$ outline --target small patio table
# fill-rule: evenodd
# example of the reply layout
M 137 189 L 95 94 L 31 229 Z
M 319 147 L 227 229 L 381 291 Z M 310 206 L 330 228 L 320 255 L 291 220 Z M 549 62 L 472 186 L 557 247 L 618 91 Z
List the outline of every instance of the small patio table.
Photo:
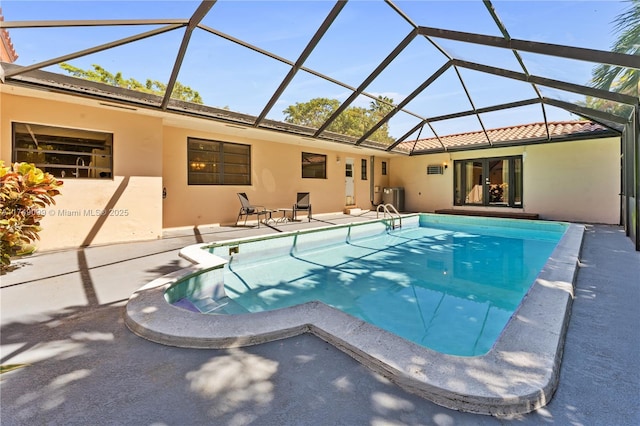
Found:
M 292 220 L 287 215 L 287 213 L 290 213 L 290 216 L 293 217 L 293 209 L 291 208 L 280 208 L 277 210 L 282 212 L 282 217 L 278 219 L 277 219 L 276 223 L 287 223 Z
M 269 224 L 272 220 L 274 223 L 278 223 L 278 221 L 272 217 L 272 215 L 273 213 L 279 211 L 277 210 L 270 209 L 266 209 L 262 211 L 261 214 L 264 214 L 265 218 L 262 222 L 265 224 Z

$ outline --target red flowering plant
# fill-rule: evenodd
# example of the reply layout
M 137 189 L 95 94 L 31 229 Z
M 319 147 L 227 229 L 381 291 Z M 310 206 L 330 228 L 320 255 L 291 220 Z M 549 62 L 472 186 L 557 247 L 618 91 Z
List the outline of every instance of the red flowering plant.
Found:
M 64 184 L 52 175 L 37 168 L 34 164 L 17 162 L 8 167 L 4 167 L 4 161 L 0 160 L 0 256 L 1 263 L 0 267 L 3 272 L 9 268 L 12 257 L 30 254 L 35 251 L 35 247 L 32 243 L 40 238 L 38 234 L 42 229 L 40 222 L 45 215 L 45 208 L 51 204 L 55 204 L 54 197 L 60 194 L 59 188 Z

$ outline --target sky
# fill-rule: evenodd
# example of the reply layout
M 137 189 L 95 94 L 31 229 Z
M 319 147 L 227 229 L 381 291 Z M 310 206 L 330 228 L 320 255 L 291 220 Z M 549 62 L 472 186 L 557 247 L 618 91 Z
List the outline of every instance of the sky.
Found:
M 241 47 L 202 29 L 194 31 L 177 80 L 198 91 L 206 104 L 258 116 L 298 57 L 334 5 L 332 1 L 265 1 L 217 1 L 201 24 L 276 54 L 283 62 Z M 319 44 L 304 63 L 305 67 L 345 83 L 346 87 L 322 79 L 300 70 L 266 117 L 280 121 L 287 106 L 319 97 L 345 99 L 413 28 L 383 1 L 357 0 L 348 2 Z M 612 21 L 628 7 L 624 2 L 609 1 L 493 1 L 493 6 L 512 38 L 608 51 L 615 40 Z M 454 69 L 450 69 L 405 107 L 408 113 L 399 113 L 390 121 L 390 132 L 395 138 L 403 135 L 423 118 L 537 97 L 531 85 L 465 69 L 460 70 L 464 87 Z M 49 1 L 3 0 L 1 6 L 5 21 L 188 18 L 200 3 L 191 1 Z M 161 27 L 157 25 L 139 26 L 40 28 L 11 28 L 10 34 L 20 65 L 29 65 Z M 68 62 L 85 70 L 97 63 L 112 72 L 144 81 L 148 78 L 165 82 L 169 78 L 184 31 L 179 29 Z M 415 39 L 364 91 L 375 96 L 384 95 L 400 102 L 448 60 L 432 43 L 421 37 Z M 416 25 L 497 36 L 501 34 L 482 1 L 414 1 L 393 1 Z M 596 64 L 522 52 L 522 56 L 529 74 L 586 85 Z M 521 68 L 509 50 L 439 39 L 434 39 L 436 45 L 453 57 L 520 72 Z M 542 121 L 541 107 L 534 106 L 482 115 L 486 128 Z M 437 132 L 445 134 L 479 130 L 478 119 L 472 118 L 433 123 Z M 541 87 L 542 95 L 575 102 L 583 100 L 582 96 Z M 564 111 L 546 106 L 549 120 L 577 119 Z M 361 95 L 354 105 L 367 106 L 372 100 Z M 64 73 L 57 65 L 45 70 Z M 427 128 L 420 137 L 432 136 Z M 464 91 L 469 91 L 473 106 Z

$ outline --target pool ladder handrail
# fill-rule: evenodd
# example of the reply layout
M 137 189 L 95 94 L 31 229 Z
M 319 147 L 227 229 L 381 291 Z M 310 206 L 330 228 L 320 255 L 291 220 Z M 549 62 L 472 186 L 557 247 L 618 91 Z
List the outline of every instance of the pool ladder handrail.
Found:
M 381 207 L 384 214 L 383 218 L 387 218 L 387 213 L 391 219 L 391 228 L 394 229 L 397 227 L 400 228 L 402 227 L 402 217 L 393 205 L 389 203 L 385 204 L 379 204 L 377 207 L 377 219 L 379 216 L 380 211 L 381 213 Z M 396 227 L 396 216 L 393 215 L 396 214 L 399 221 L 399 223 Z

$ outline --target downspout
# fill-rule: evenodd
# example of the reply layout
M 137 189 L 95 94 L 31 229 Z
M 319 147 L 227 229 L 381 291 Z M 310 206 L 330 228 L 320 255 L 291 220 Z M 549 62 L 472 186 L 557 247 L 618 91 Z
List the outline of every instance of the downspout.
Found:
M 371 205 L 375 207 L 375 181 L 374 183 L 375 177 L 375 171 L 374 167 L 375 163 L 375 156 L 370 156 L 370 172 L 371 176 L 370 183 L 370 199 Z

